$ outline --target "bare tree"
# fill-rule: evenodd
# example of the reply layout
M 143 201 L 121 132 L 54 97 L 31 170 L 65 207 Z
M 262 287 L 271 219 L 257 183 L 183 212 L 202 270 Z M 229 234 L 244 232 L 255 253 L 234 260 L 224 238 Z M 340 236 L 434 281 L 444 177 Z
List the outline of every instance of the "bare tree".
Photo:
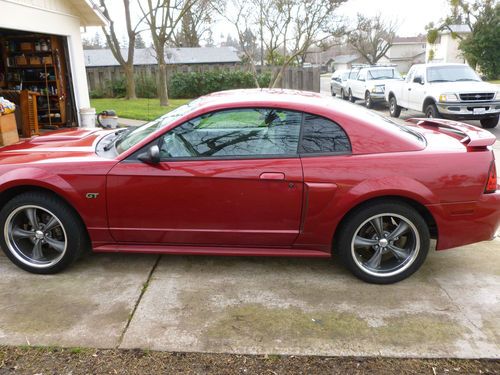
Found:
M 126 58 L 122 55 L 121 46 L 116 33 L 114 22 L 110 16 L 105 0 L 100 0 L 101 7 L 103 8 L 103 13 L 110 22 L 109 27 L 110 28 L 102 27 L 107 43 L 113 54 L 113 55 L 123 69 L 124 70 L 127 83 L 126 92 L 126 99 L 135 99 L 136 97 L 134 73 L 134 50 L 136 38 L 138 34 L 138 28 L 141 23 L 140 19 L 133 27 L 131 17 L 130 4 L 130 0 L 123 0 L 123 5 L 125 13 L 125 17 L 127 33 L 125 38 L 127 46 L 127 54 Z
M 198 0 L 191 8 L 187 10 L 182 19 L 180 30 L 173 35 L 174 39 L 173 41 L 176 46 L 181 47 L 199 47 L 201 40 L 211 37 L 210 33 L 211 33 L 210 27 L 214 21 L 213 14 L 218 10 L 224 9 L 225 1 L 223 0 Z
M 158 95 L 160 99 L 160 106 L 168 106 L 167 69 L 167 63 L 165 54 L 167 43 L 173 41 L 174 35 L 178 29 L 184 16 L 199 0 L 147 0 L 142 2 L 138 2 L 146 23 L 150 31 L 158 65 Z M 142 5 L 145 1 L 146 5 Z
M 393 22 L 384 21 L 380 15 L 371 18 L 358 14 L 356 29 L 349 32 L 348 39 L 349 44 L 370 64 L 376 64 L 388 51 L 392 45 L 394 40 L 397 28 L 397 24 Z
M 251 30 L 254 35 L 259 35 L 262 49 L 266 49 L 267 63 L 278 64 L 280 68 L 271 79 L 269 87 L 277 87 L 287 67 L 299 59 L 300 64 L 311 46 L 320 44 L 326 39 L 338 34 L 342 29 L 340 21 L 335 14 L 336 9 L 347 0 L 237 0 L 233 2 L 238 12 L 237 18 L 225 18 L 235 26 L 241 45 L 244 39 L 246 30 Z M 255 62 L 257 52 L 254 48 L 241 48 L 250 63 L 256 75 Z

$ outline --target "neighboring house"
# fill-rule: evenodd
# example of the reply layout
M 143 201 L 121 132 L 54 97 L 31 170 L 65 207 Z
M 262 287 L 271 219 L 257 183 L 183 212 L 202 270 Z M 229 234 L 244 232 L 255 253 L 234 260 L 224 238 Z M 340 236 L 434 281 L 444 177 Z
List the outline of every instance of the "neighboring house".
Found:
M 425 63 L 426 40 L 426 36 L 417 36 L 415 37 L 396 37 L 394 40 L 392 45 L 389 49 L 384 57 L 379 60 L 379 64 L 392 64 L 396 65 L 399 72 L 404 73 L 408 72 L 410 68 L 413 64 Z
M 223 47 L 217 48 L 213 47 L 193 47 L 191 48 L 166 48 L 165 55 L 167 64 L 176 65 L 209 64 L 237 64 L 241 61 L 235 48 L 231 47 Z M 97 49 L 93 50 L 84 50 L 85 60 L 85 66 L 88 68 L 118 66 L 120 65 L 109 49 Z M 155 49 L 151 48 L 144 48 L 142 49 L 136 49 L 134 53 L 134 66 L 140 66 L 157 65 Z M 127 51 L 122 48 L 121 55 L 126 56 Z
M 468 25 L 450 25 L 449 27 L 439 31 L 438 37 L 434 44 L 426 43 L 426 62 L 447 63 L 464 63 L 466 62 L 459 48 L 460 38 L 457 36 L 468 36 L 466 35 L 472 32 Z
M 56 119 L 62 119 L 67 117 L 66 121 L 61 121 L 59 126 L 80 124 L 79 108 L 90 106 L 83 51 L 80 33 L 82 27 L 107 25 L 108 21 L 93 2 L 89 0 L 0 0 L 0 36 L 3 46 L 0 50 L 1 61 L 0 66 L 0 89 L 11 90 L 28 87 L 39 92 L 45 90 L 64 98 L 59 104 L 67 109 L 64 113 L 54 114 Z M 38 76 L 36 68 L 44 65 L 48 67 L 48 74 L 56 84 L 47 88 L 47 83 L 34 81 Z M 49 55 L 52 63 L 47 63 Z M 50 70 L 55 68 L 55 73 Z M 44 117 L 39 114 L 40 119 Z
M 349 55 L 340 55 L 336 56 L 332 59 L 330 59 L 327 63 L 331 71 L 341 70 L 346 69 L 350 69 L 353 64 L 360 64 L 366 62 L 364 58 L 360 56 L 355 54 Z

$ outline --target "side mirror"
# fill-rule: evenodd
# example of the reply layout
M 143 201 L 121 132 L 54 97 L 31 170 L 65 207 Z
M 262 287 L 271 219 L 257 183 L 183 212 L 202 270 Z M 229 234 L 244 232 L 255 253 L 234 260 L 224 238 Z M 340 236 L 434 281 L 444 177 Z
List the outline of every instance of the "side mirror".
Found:
M 156 164 L 160 162 L 160 150 L 158 146 L 159 145 L 154 145 L 149 148 L 147 152 L 142 153 L 137 156 L 138 160 L 145 163 L 152 164 Z
M 416 76 L 413 81 L 415 83 L 423 84 L 423 80 L 421 76 Z

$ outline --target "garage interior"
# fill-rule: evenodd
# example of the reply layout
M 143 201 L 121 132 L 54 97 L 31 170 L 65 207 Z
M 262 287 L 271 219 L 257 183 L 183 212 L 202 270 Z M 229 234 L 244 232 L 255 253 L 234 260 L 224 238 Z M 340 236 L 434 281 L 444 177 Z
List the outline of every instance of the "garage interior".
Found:
M 0 96 L 16 104 L 15 121 L 19 137 L 27 138 L 50 130 L 55 130 L 66 127 L 77 127 L 77 116 L 69 62 L 66 39 L 65 37 L 47 34 L 34 33 L 0 28 Z

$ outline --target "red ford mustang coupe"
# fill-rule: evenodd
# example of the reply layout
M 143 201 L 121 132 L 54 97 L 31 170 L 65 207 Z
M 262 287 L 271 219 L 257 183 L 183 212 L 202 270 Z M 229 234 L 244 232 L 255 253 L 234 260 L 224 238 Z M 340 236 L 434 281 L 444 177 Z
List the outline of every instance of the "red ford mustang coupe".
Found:
M 0 149 L 0 245 L 12 262 L 30 272 L 47 274 L 62 270 L 89 248 L 96 252 L 131 252 L 150 253 L 314 257 L 338 256 L 356 276 L 368 282 L 390 283 L 405 279 L 421 266 L 429 250 L 431 237 L 437 240 L 437 251 L 493 238 L 500 224 L 500 197 L 492 148 L 496 138 L 488 132 L 466 124 L 438 119 L 412 119 L 404 126 L 397 125 L 360 107 L 317 94 L 282 90 L 240 90 L 212 94 L 198 99 L 138 128 L 120 130 L 84 129 L 56 132 Z

